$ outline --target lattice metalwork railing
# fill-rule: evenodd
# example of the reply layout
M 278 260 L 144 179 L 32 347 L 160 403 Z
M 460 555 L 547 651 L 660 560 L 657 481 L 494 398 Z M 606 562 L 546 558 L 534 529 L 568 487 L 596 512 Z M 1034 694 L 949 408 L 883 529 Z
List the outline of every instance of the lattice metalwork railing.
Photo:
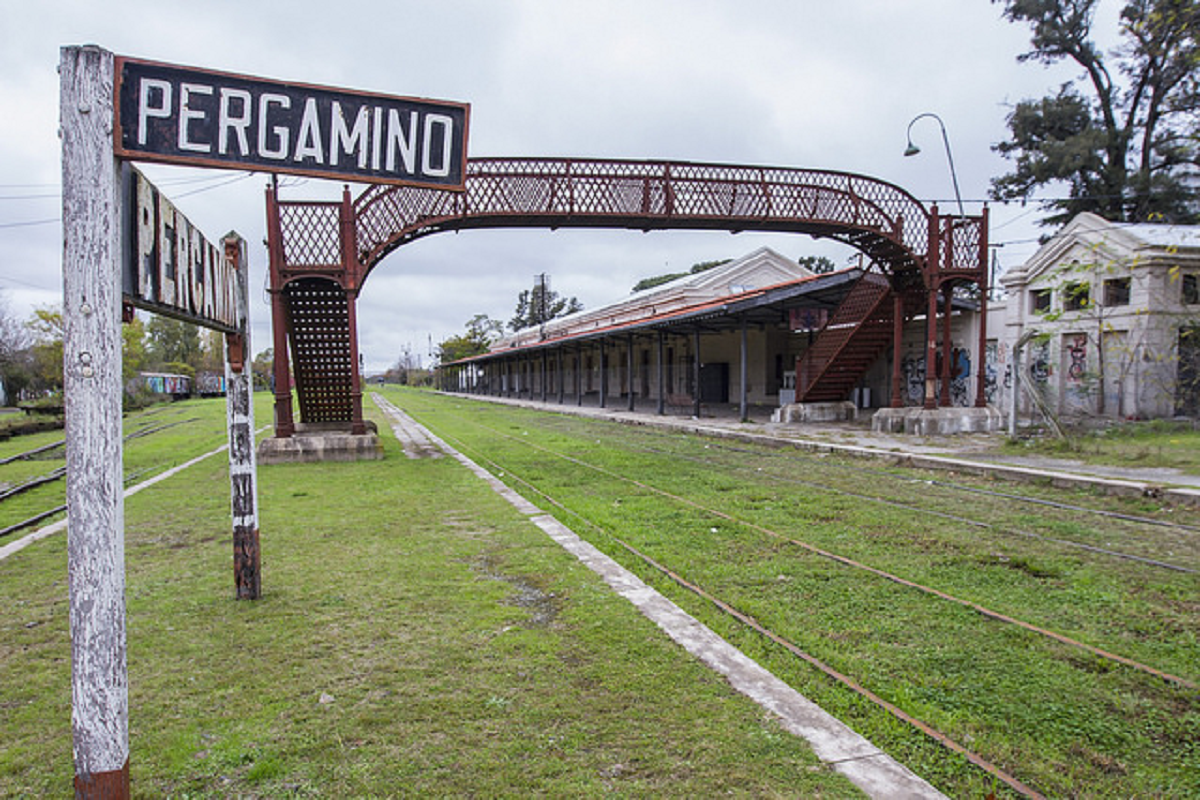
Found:
M 469 160 L 465 192 L 378 186 L 367 189 L 354 203 L 359 259 L 368 269 L 396 247 L 417 237 L 444 230 L 494 226 L 693 228 L 796 231 L 837 238 L 859 247 L 895 272 L 918 268 L 928 252 L 929 214 L 918 200 L 892 184 L 853 174 L 815 170 L 670 162 L 552 159 L 495 159 Z
M 943 217 L 939 220 L 942 228 L 941 239 L 943 243 L 942 266 L 943 271 L 964 272 L 976 271 L 986 264 L 987 234 L 986 226 L 980 223 L 978 218 Z
M 325 422 L 348 421 L 352 418 L 353 363 L 351 355 L 348 304 L 345 291 L 333 281 L 309 278 L 292 281 L 285 289 L 289 319 L 290 339 L 301 422 Z
M 278 202 L 284 261 L 289 269 L 314 269 L 333 270 L 342 268 L 341 243 L 339 229 L 339 216 L 340 204 L 324 202 Z

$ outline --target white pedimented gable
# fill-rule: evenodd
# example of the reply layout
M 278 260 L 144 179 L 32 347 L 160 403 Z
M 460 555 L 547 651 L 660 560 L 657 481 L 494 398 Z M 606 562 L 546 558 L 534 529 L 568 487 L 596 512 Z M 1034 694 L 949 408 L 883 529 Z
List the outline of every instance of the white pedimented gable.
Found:
M 1135 262 L 1140 256 L 1170 252 L 1175 256 L 1181 255 L 1180 250 L 1191 250 L 1193 255 L 1200 246 L 1200 230 L 1197 226 L 1113 223 L 1095 214 L 1084 212 L 1075 217 L 1046 243 L 1022 266 L 1008 271 L 1000 280 L 1009 291 L 1045 282 L 1061 268 L 1075 263 L 1103 265 Z
M 541 328 L 522 330 L 502 339 L 493 346 L 494 351 L 532 343 L 544 337 L 570 336 L 601 328 L 639 321 L 710 301 L 813 276 L 811 270 L 767 247 L 762 247 L 720 266 L 699 273 L 686 275 L 651 289 L 635 293 L 607 305 L 554 319 Z

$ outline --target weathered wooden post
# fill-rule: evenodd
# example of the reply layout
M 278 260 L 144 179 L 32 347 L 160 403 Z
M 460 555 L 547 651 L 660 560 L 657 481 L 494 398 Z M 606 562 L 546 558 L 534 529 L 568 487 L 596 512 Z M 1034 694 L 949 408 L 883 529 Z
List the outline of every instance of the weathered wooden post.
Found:
M 237 316 L 240 332 L 236 334 L 226 334 L 226 386 L 233 537 L 235 586 L 237 599 L 258 599 L 261 593 L 261 570 L 257 503 L 257 489 L 254 436 L 253 375 L 249 366 L 250 344 L 248 269 L 245 240 L 235 234 L 228 234 L 223 241 L 225 257 L 236 273 Z
M 70 46 L 60 50 L 60 131 L 62 146 L 64 393 L 66 407 L 69 613 L 72 647 L 72 722 L 76 796 L 82 798 L 129 798 L 128 684 L 126 650 L 122 459 L 120 235 L 117 161 L 113 153 L 114 54 L 94 46 Z

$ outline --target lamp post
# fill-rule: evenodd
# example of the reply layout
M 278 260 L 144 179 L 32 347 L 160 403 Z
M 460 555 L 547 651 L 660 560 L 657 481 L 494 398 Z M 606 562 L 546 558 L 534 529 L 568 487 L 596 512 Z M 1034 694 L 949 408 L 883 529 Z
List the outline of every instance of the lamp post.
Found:
M 965 217 L 965 215 L 949 140 L 944 123 L 938 115 L 931 112 L 925 112 L 917 116 L 909 123 L 907 131 L 907 146 L 904 152 L 904 156 L 912 156 L 921 152 L 920 148 L 912 142 L 911 131 L 914 124 L 919 120 L 927 117 L 936 120 L 941 130 L 959 213 L 960 218 Z
M 937 379 L 933 377 L 938 352 L 937 333 L 937 294 L 944 287 L 939 278 L 931 277 L 928 283 L 929 292 L 928 299 L 926 363 L 926 386 L 924 408 L 930 410 L 937 408 L 939 404 L 936 390 Z M 943 331 L 940 404 L 947 407 L 950 403 L 950 365 L 951 345 L 952 281 L 945 284 L 945 295 L 943 317 Z M 920 148 L 913 143 L 910 130 L 916 122 L 927 117 L 936 120 L 941 130 L 958 208 L 960 224 L 965 222 L 965 215 L 948 137 L 944 123 L 936 113 L 924 112 L 911 119 L 907 129 L 907 146 L 904 152 L 906 157 L 920 153 Z M 983 346 L 981 342 L 980 359 L 982 364 Z M 937 236 L 943 235 L 939 229 Z M 936 273 L 936 265 L 931 265 Z

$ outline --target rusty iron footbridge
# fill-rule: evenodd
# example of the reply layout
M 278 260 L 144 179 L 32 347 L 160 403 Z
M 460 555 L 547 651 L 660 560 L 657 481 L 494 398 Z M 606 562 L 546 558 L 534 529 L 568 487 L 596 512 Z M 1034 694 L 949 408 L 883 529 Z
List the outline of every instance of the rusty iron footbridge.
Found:
M 664 161 L 551 158 L 469 158 L 464 192 L 400 185 L 373 185 L 353 199 L 347 187 L 340 202 L 282 201 L 268 188 L 267 201 L 275 365 L 276 437 L 294 433 L 287 353 L 291 356 L 301 422 L 347 425 L 353 433 L 363 433 L 355 306 L 367 276 L 389 253 L 412 241 L 434 233 L 485 228 L 621 228 L 640 231 L 696 229 L 801 233 L 841 241 L 864 253 L 876 270 L 860 289 L 851 291 L 797 369 L 797 401 L 835 399 L 889 344 L 898 351 L 904 319 L 925 312 L 930 323 L 925 362 L 949 370 L 951 293 L 957 284 L 974 284 L 986 317 L 988 210 L 977 216 L 943 215 L 895 185 L 862 175 L 824 170 Z M 948 384 L 928 370 L 924 407 L 949 405 Z M 892 404 L 900 404 L 900 357 L 894 358 Z M 985 402 L 980 369 L 976 404 Z M 980 353 L 986 341 L 986 325 L 980 325 Z M 935 333 L 941 308 L 942 342 Z

